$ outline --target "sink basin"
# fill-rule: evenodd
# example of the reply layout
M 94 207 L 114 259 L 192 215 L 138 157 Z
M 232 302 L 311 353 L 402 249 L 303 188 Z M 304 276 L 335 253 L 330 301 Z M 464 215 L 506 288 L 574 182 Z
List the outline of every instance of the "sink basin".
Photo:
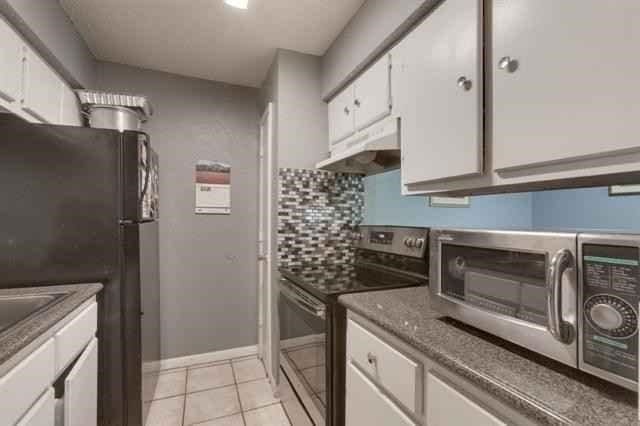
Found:
M 56 301 L 61 297 L 65 295 L 64 293 L 58 293 L 56 294 L 26 295 L 24 296 L 8 296 L 0 297 L 0 332 L 25 319 L 34 314 L 41 311 Z

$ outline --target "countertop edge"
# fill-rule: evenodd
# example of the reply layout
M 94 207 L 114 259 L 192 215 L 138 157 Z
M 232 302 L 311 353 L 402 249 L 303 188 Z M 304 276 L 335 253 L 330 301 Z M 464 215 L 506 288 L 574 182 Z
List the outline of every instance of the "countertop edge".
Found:
M 0 297 L 6 296 L 34 295 L 61 292 L 70 293 L 46 309 L 36 314 L 32 317 L 19 322 L 15 325 L 0 333 L 0 377 L 7 373 L 13 366 L 22 360 L 15 357 L 21 355 L 27 356 L 29 354 L 21 354 L 22 351 L 45 334 L 57 324 L 62 321 L 70 314 L 88 300 L 95 296 L 103 289 L 103 285 L 99 283 L 61 285 L 0 289 Z

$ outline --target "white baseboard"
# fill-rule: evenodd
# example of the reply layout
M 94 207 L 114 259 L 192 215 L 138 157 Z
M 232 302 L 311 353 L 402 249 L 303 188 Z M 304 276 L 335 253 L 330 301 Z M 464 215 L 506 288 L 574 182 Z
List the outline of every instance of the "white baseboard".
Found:
M 318 334 L 314 335 L 308 335 L 300 337 L 283 340 L 280 343 L 280 349 L 287 349 L 292 347 L 301 346 L 317 343 L 321 343 L 324 342 L 326 335 L 324 334 Z
M 252 356 L 257 354 L 257 345 L 252 345 L 250 346 L 240 347 L 219 351 L 192 355 L 161 360 L 159 364 L 159 369 L 162 370 L 177 368 L 181 368 L 196 364 L 200 364 L 209 363 L 248 356 Z

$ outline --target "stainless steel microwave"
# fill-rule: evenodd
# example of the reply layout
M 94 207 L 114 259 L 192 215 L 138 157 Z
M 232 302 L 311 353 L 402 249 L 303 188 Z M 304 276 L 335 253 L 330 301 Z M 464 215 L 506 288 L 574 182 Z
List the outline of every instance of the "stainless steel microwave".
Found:
M 430 253 L 430 284 L 433 308 L 446 315 L 561 362 L 633 390 L 637 389 L 638 365 L 638 304 L 640 300 L 640 235 L 568 232 L 546 232 L 436 229 L 432 231 Z

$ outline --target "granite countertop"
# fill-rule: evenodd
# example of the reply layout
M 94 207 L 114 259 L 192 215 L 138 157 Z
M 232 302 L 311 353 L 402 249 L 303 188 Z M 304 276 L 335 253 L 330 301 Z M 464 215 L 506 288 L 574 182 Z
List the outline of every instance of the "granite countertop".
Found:
M 338 299 L 343 305 L 374 323 L 422 352 L 427 357 L 463 377 L 539 424 L 552 425 L 572 424 L 585 425 L 637 425 L 637 394 L 537 354 L 446 317 L 442 316 L 430 309 L 428 287 L 413 288 L 344 295 Z
M 9 289 L 0 289 L 0 297 L 40 295 L 47 294 L 64 294 L 51 305 L 11 326 L 0 333 L 0 366 L 20 352 L 24 348 L 54 326 L 86 301 L 101 291 L 103 287 L 100 283 L 64 285 L 41 287 L 29 287 Z

